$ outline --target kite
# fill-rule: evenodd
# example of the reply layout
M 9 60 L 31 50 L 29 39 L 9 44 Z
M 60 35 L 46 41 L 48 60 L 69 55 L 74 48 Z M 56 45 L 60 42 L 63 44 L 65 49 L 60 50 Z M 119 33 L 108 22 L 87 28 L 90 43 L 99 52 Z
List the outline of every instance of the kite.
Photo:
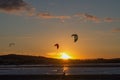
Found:
M 59 48 L 59 44 L 58 45 L 57 43 L 53 45 L 57 47 L 58 50 Z
M 78 38 L 78 35 L 76 34 L 72 34 L 71 37 L 74 37 L 74 42 L 77 42 Z
M 15 43 L 9 43 L 9 47 L 15 46 Z

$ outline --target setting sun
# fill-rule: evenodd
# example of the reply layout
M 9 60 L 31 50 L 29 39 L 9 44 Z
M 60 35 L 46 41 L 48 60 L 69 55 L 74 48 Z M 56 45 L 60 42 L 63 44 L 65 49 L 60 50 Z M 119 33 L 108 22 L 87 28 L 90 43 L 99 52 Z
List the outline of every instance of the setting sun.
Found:
M 61 57 L 59 58 L 66 60 L 70 59 L 71 58 L 68 54 L 63 52 L 62 54 L 61 52 Z

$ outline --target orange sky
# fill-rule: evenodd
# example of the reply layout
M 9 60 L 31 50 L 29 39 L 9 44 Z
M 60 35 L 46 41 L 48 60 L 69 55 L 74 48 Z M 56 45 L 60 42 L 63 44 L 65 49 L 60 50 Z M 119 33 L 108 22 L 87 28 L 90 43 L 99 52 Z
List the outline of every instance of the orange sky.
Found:
M 57 53 L 58 54 L 62 52 L 65 52 L 71 56 L 72 57 L 77 59 L 96 58 L 120 58 L 120 11 L 119 9 L 120 5 L 120 0 L 109 0 L 109 4 L 107 0 L 70 0 L 72 1 L 64 0 L 12 0 L 0 0 L 0 51 L 0 55 L 11 54 L 36 55 L 35 56 L 57 57 Z M 73 40 L 72 34 L 78 34 L 79 38 L 77 42 L 75 44 Z M 54 44 L 59 43 L 60 47 L 58 51 L 54 45 Z M 10 47 L 9 46 L 10 43 L 15 43 L 15 45 Z

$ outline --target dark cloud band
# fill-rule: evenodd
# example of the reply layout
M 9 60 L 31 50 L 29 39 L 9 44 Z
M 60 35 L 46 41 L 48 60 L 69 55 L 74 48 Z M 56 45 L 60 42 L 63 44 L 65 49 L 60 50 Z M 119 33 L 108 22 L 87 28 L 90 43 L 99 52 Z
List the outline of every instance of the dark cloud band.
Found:
M 30 7 L 25 1 L 21 0 L 0 0 L 0 11 L 9 12 L 14 12 L 27 11 L 31 9 Z

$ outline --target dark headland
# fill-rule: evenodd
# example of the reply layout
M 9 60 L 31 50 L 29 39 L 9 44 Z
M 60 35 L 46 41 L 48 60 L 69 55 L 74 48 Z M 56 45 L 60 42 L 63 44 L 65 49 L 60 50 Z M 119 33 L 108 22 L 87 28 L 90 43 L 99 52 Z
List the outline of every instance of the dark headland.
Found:
M 73 59 L 65 61 L 64 61 L 60 59 L 49 58 L 40 56 L 36 56 L 24 55 L 9 54 L 7 55 L 1 55 L 0 58 L 0 65 L 49 65 L 51 64 L 55 66 L 60 66 L 64 65 L 68 66 L 72 66 L 76 67 L 74 66 L 83 67 L 81 66 L 85 67 L 83 66 L 92 67 L 97 67 L 95 66 L 103 67 L 101 66 L 106 67 L 104 66 L 109 67 L 120 67 L 120 58 L 106 59 L 101 58 L 95 59 L 90 59 L 78 60 L 80 59 L 74 60 L 76 59 L 72 60 Z M 103 64 L 110 64 L 108 65 L 98 65 L 102 63 Z M 112 65 L 111 63 L 116 63 L 116 65 Z M 86 65 L 83 65 L 84 64 Z

